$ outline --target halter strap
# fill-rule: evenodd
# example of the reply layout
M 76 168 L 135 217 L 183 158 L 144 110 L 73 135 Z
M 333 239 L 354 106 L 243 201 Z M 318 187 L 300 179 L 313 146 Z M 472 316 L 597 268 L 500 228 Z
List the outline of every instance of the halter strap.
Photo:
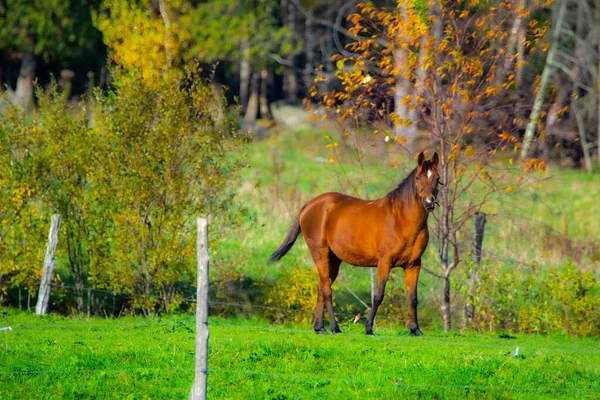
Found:
M 421 188 L 421 189 L 416 192 L 420 195 L 422 191 L 428 188 L 432 190 L 433 191 L 437 189 L 437 187 L 432 185 L 428 185 Z

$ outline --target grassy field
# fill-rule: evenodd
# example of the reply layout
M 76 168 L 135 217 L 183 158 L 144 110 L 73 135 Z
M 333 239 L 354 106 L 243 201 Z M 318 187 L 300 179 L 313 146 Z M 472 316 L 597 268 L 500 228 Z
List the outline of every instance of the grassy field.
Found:
M 213 318 L 210 325 L 209 376 L 209 399 L 350 399 L 367 397 L 376 399 L 411 398 L 461 399 L 466 398 L 598 398 L 600 394 L 600 352 L 597 339 L 566 338 L 558 336 L 518 335 L 447 334 L 431 331 L 420 339 L 393 330 L 379 329 L 375 338 L 362 335 L 362 325 L 343 324 L 343 335 L 316 336 L 305 327 L 278 327 L 256 320 L 225 319 Z M 11 325 L 14 331 L 0 331 L 0 399 L 39 399 L 112 398 L 119 399 L 186 398 L 193 379 L 194 351 L 194 322 L 192 318 L 174 317 L 160 319 L 122 318 L 118 320 L 92 319 L 78 320 L 55 316 L 41 318 L 23 312 L 0 310 L 0 327 Z M 518 356 L 513 355 L 518 346 Z
M 369 277 L 367 270 L 343 265 L 335 287 L 336 310 L 347 313 L 339 317 L 344 335 L 316 336 L 311 331 L 312 301 L 298 313 L 297 325 L 273 325 L 265 320 L 216 317 L 211 318 L 209 399 L 277 399 L 430 398 L 449 399 L 478 398 L 600 398 L 600 351 L 597 339 L 503 333 L 441 332 L 439 310 L 439 281 L 427 273 L 420 278 L 420 321 L 426 337 L 410 338 L 401 318 L 385 307 L 404 308 L 402 271 L 393 273 L 376 326 L 376 337 L 363 336 L 364 325 L 350 323 L 354 314 L 362 312 L 354 295 L 368 302 Z M 121 399 L 186 398 L 193 379 L 194 349 L 194 321 L 190 314 L 151 319 L 127 317 L 116 319 L 72 319 L 53 315 L 42 318 L 20 311 L 0 308 L 0 327 L 13 326 L 13 331 L 0 331 L 0 399 L 116 398 Z M 282 288 L 291 271 L 304 268 L 310 294 L 314 294 L 317 276 L 303 241 L 299 242 L 280 264 L 269 266 L 265 263 L 270 253 L 277 248 L 302 203 L 323 192 L 340 191 L 374 199 L 394 188 L 413 166 L 413 161 L 390 149 L 384 158 L 367 160 L 362 168 L 340 147 L 335 155 L 341 164 L 329 164 L 326 134 L 312 131 L 268 137 L 251 145 L 250 168 L 245 170 L 239 192 L 241 225 L 212 242 L 211 256 L 214 302 L 242 303 L 242 309 L 219 307 L 220 315 L 260 315 L 277 320 L 267 305 L 286 308 L 284 291 L 276 302 L 264 303 L 269 294 L 264 291 Z M 578 269 L 598 273 L 600 217 L 595 211 L 600 193 L 600 176 L 552 167 L 535 179 L 546 179 L 542 187 L 530 186 L 506 196 L 498 196 L 485 207 L 489 215 L 484 244 L 484 262 L 497 264 L 514 274 L 544 276 L 550 268 L 572 258 Z M 424 265 L 436 270 L 436 245 L 433 239 L 424 258 Z M 460 326 L 460 298 L 453 293 L 455 326 Z M 262 305 L 252 308 L 252 292 L 257 292 Z M 506 302 L 520 302 L 518 293 Z

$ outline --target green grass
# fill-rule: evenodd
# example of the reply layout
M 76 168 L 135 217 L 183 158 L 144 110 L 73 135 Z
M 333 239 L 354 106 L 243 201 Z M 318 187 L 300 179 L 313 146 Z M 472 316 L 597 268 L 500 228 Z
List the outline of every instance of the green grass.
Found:
M 316 336 L 304 326 L 276 327 L 260 321 L 212 318 L 210 324 L 208 397 L 215 399 L 296 399 L 413 398 L 524 398 L 598 398 L 600 394 L 600 352 L 595 339 L 568 338 L 557 336 L 520 335 L 446 334 L 430 330 L 421 338 L 409 337 L 406 332 L 379 328 L 376 337 L 364 336 L 360 325 L 343 324 L 343 335 Z M 39 399 L 104 398 L 133 399 L 156 398 L 186 398 L 193 379 L 194 351 L 194 323 L 192 318 L 173 317 L 161 319 L 124 318 L 117 320 L 93 319 L 77 320 L 54 316 L 42 318 L 15 310 L 1 313 L 0 326 L 12 325 L 13 331 L 0 331 L 0 399 Z M 518 358 L 511 355 L 518 345 L 520 350 Z

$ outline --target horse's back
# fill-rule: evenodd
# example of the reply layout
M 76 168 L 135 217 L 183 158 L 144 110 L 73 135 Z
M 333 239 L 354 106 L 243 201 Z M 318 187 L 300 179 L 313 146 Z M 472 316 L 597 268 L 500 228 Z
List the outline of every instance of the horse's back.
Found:
M 300 216 L 300 225 L 304 236 L 310 248 L 312 244 L 319 246 L 326 246 L 326 231 L 329 218 L 334 211 L 342 204 L 352 199 L 359 200 L 350 196 L 335 192 L 328 192 L 315 197 L 306 204 Z
M 382 200 L 369 201 L 330 191 L 315 198 L 307 203 L 300 217 L 300 223 L 305 240 L 311 249 L 329 247 L 337 257 L 350 264 L 364 266 L 374 266 L 377 262 L 378 249 L 384 236 L 385 222 L 387 215 L 385 204 Z

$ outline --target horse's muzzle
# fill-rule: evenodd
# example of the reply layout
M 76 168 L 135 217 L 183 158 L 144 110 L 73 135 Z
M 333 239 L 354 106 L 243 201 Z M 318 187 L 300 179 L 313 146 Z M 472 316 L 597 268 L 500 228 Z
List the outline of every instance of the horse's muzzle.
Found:
M 434 210 L 436 202 L 434 197 L 430 198 L 424 197 L 423 200 L 423 204 L 426 210 L 426 211 L 430 212 Z

